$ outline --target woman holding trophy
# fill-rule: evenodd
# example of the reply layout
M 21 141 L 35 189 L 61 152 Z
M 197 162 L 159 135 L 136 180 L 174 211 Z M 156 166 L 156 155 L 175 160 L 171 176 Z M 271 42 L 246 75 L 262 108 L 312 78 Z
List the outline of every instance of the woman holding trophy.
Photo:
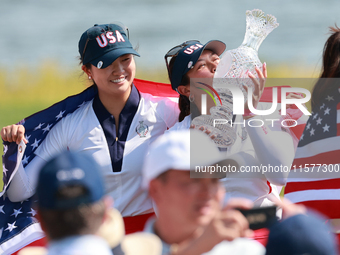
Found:
M 207 133 L 227 156 L 233 155 L 237 160 L 240 167 L 236 172 L 228 172 L 226 178 L 222 179 L 226 189 L 225 202 L 232 197 L 243 197 L 252 200 L 255 206 L 269 206 L 275 204 L 279 197 L 281 186 L 285 185 L 289 170 L 288 166 L 292 163 L 297 139 L 293 133 L 278 125 L 264 125 L 255 127 L 249 122 L 262 121 L 262 116 L 256 116 L 250 112 L 246 103 L 244 115 L 232 115 L 232 95 L 227 91 L 228 83 L 237 82 L 242 78 L 241 87 L 246 95 L 249 86 L 253 86 L 252 103 L 255 108 L 263 110 L 269 106 L 260 102 L 267 76 L 266 64 L 261 64 L 257 56 L 257 50 L 263 40 L 278 24 L 273 16 L 264 17 L 263 12 L 258 10 L 247 11 L 247 30 L 245 39 L 239 48 L 225 52 L 221 58 L 219 56 L 225 51 L 225 44 L 219 41 L 210 41 L 204 45 L 197 41 L 188 41 L 171 49 L 165 56 L 168 73 L 172 88 L 180 94 L 179 105 L 180 111 L 179 122 L 171 130 L 186 128 L 195 128 Z M 202 94 L 215 94 L 214 100 L 204 102 L 212 115 L 201 114 Z M 222 117 L 235 125 L 217 124 L 213 121 Z M 226 86 L 222 89 L 215 86 L 218 82 L 222 80 Z M 264 171 L 263 166 L 273 169 L 280 167 L 279 171 Z M 276 110 L 275 119 L 284 117 Z M 222 103 L 218 106 L 213 106 L 215 102 L 218 98 Z M 301 115 L 294 116 L 297 120 Z M 297 95 L 287 95 L 292 98 Z M 232 63 L 226 64 L 229 60 Z
M 212 137 L 213 141 L 216 137 L 212 133 L 213 126 L 204 128 L 199 125 L 195 125 L 195 118 L 205 117 L 200 115 L 201 97 L 202 92 L 201 88 L 205 86 L 201 84 L 190 86 L 190 78 L 208 78 L 212 81 L 220 60 L 219 56 L 221 53 L 220 49 L 225 48 L 224 43 L 217 41 L 210 41 L 204 46 L 198 42 L 191 44 L 182 44 L 177 56 L 173 56 L 169 65 L 169 75 L 172 87 L 180 94 L 179 104 L 180 110 L 180 122 L 168 131 L 193 127 L 203 130 Z M 258 133 L 264 129 L 256 128 L 253 133 L 246 130 L 249 134 L 255 136 L 250 138 L 244 138 L 236 135 L 239 131 L 244 133 L 243 126 L 238 125 L 234 125 L 235 129 L 231 128 L 226 130 L 232 138 L 229 140 L 235 140 L 233 145 L 228 147 L 226 151 L 227 155 L 238 153 L 240 162 L 243 162 L 247 165 L 261 164 L 256 158 L 256 152 L 251 140 L 256 140 L 260 147 L 258 151 L 262 154 L 273 149 L 270 138 L 267 145 L 264 141 L 258 141 L 265 135 Z M 266 176 L 261 176 L 261 178 L 250 178 L 249 180 L 245 178 L 239 178 L 239 181 L 243 182 L 247 180 L 253 183 L 250 185 L 243 185 L 232 187 L 226 185 L 227 191 L 227 198 L 230 197 L 228 194 L 233 194 L 251 199 L 254 202 L 259 205 L 269 205 L 265 195 L 272 194 Z M 258 68 L 255 69 L 260 78 L 259 82 L 254 75 L 248 72 L 249 77 L 254 82 L 255 88 L 253 96 L 253 102 L 254 106 L 258 104 L 264 88 L 266 73 L 266 65 L 263 63 L 262 71 Z M 179 73 L 177 59 L 182 61 L 187 58 L 185 62 L 188 63 L 192 62 L 193 67 L 181 77 L 180 84 L 176 83 L 175 75 Z M 235 122 L 242 122 L 242 119 L 249 120 L 256 117 L 246 114 L 243 116 L 234 116 Z M 194 46 L 199 48 L 191 55 L 184 55 L 186 49 Z M 285 185 L 285 177 L 274 183 L 280 185 Z M 292 148 L 289 158 L 293 158 L 294 149 Z M 272 200 L 279 197 L 277 191 Z M 194 63 L 195 54 L 200 55 Z M 282 132 L 284 137 L 288 138 L 288 134 Z M 254 182 L 259 182 L 255 187 Z M 293 146 L 292 140 L 289 146 Z M 233 180 L 233 186 L 237 183 Z M 212 47 L 217 45 L 221 48 Z

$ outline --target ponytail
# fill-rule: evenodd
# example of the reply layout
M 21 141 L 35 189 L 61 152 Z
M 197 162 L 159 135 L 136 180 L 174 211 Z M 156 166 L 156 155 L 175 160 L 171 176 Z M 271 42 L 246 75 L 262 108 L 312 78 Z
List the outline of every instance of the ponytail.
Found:
M 180 95 L 179 99 L 179 103 L 178 103 L 180 111 L 179 118 L 179 122 L 181 122 L 184 118 L 190 114 L 190 102 L 188 98 L 189 97 L 183 96 L 185 95 Z
M 187 97 L 181 94 L 180 93 L 179 101 L 178 105 L 179 105 L 180 112 L 179 117 L 179 122 L 181 122 L 186 116 L 190 115 L 190 104 L 192 108 L 192 105 Z M 175 57 L 172 57 L 169 64 L 169 68 L 168 72 L 169 76 L 169 80 L 171 81 L 171 76 L 173 67 L 177 56 L 173 56 Z M 180 84 L 185 86 L 186 85 L 190 84 L 190 78 L 185 74 L 183 76 Z

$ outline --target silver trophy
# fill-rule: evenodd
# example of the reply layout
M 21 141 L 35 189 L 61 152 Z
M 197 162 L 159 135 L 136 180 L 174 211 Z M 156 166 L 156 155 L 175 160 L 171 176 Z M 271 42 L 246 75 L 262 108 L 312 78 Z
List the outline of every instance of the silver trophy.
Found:
M 246 71 L 250 72 L 256 77 L 258 77 L 254 66 L 261 67 L 262 64 L 258 57 L 258 50 L 261 44 L 268 34 L 275 29 L 279 25 L 274 16 L 270 15 L 265 16 L 263 11 L 255 9 L 251 11 L 246 11 L 246 31 L 244 39 L 241 45 L 235 49 L 226 51 L 223 55 L 217 68 L 214 78 L 213 86 L 221 99 L 222 105 L 213 106 L 210 110 L 210 115 L 202 115 L 193 119 L 192 123 L 194 127 L 210 134 L 217 145 L 222 148 L 226 148 L 233 145 L 236 139 L 236 131 L 228 124 L 216 124 L 216 119 L 224 119 L 231 122 L 233 116 L 232 111 L 233 104 L 231 91 L 226 88 L 232 84 L 240 87 L 243 92 L 246 103 L 247 93 L 243 86 L 253 87 L 252 79 L 247 79 Z M 217 94 L 215 96 L 216 101 L 218 101 Z M 231 78 L 238 78 L 236 79 L 229 79 Z

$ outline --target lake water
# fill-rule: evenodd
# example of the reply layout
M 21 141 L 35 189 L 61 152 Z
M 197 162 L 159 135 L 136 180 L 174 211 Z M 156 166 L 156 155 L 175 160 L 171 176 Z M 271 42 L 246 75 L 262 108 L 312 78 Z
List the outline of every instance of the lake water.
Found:
M 227 49 L 232 49 L 237 47 L 242 43 L 245 31 L 245 11 L 257 8 L 275 16 L 280 25 L 265 39 L 259 50 L 260 60 L 274 63 L 285 62 L 293 64 L 299 63 L 314 66 L 320 65 L 321 56 L 324 43 L 328 36 L 328 27 L 336 23 L 340 24 L 340 0 L 300 0 L 296 1 L 256 0 L 197 0 L 193 1 L 185 0 L 126 0 L 122 1 L 108 0 L 95 1 L 87 0 L 0 0 L 0 67 L 5 68 L 12 68 L 27 65 L 33 67 L 42 63 L 45 59 L 56 60 L 65 67 L 76 67 L 78 63 L 78 41 L 82 32 L 96 23 L 100 24 L 121 21 L 129 27 L 130 33 L 130 39 L 134 46 L 138 44 L 141 58 L 137 58 L 137 65 L 146 68 L 155 68 L 164 67 L 164 54 L 172 47 L 186 40 L 197 39 L 204 43 L 212 39 L 218 39 L 224 41 L 227 45 Z

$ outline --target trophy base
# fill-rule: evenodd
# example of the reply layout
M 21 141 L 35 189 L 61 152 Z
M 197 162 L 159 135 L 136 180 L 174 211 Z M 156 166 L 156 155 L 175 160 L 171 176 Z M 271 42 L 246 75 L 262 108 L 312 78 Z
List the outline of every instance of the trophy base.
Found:
M 199 130 L 207 134 L 214 142 L 218 147 L 223 148 L 227 148 L 231 146 L 235 143 L 236 137 L 236 133 L 234 129 L 227 123 L 219 124 L 217 123 L 219 119 L 218 118 L 214 118 L 210 115 L 202 115 L 198 117 L 197 117 L 192 120 L 191 127 L 192 128 Z

